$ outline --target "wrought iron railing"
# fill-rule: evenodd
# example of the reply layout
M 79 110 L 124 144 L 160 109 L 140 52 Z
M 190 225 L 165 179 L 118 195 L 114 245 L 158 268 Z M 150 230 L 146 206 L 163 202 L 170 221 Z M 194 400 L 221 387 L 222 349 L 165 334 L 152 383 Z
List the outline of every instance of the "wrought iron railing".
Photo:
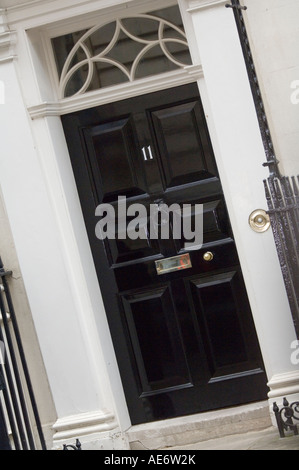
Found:
M 277 423 L 278 431 L 279 429 L 280 437 L 282 438 L 286 437 L 286 432 L 290 432 L 297 436 L 299 433 L 298 427 L 299 423 L 299 402 L 294 402 L 290 404 L 285 397 L 283 400 L 283 406 L 280 410 L 276 402 L 273 405 L 273 409 Z
M 10 444 L 12 450 L 46 450 L 46 446 L 43 433 L 36 402 L 31 382 L 20 334 L 17 320 L 8 281 L 12 273 L 5 270 L 0 257 L 0 340 L 1 350 L 0 371 L 2 382 L 0 393 L 0 414 L 1 418 L 0 423 L 2 427 L 2 436 L 8 435 Z M 4 425 L 7 429 L 3 429 Z
M 299 178 L 291 178 L 282 177 L 278 178 L 270 178 L 266 181 L 264 181 L 265 191 L 269 209 L 269 213 L 280 263 L 290 304 L 297 336 L 299 339 L 299 246 L 299 199 L 298 182 Z
M 295 327 L 298 339 L 299 339 L 299 265 L 298 261 L 299 227 L 299 196 L 298 187 L 299 176 L 287 178 L 280 173 L 279 162 L 276 156 L 272 138 L 266 114 L 261 91 L 244 19 L 243 12 L 247 7 L 241 5 L 239 0 L 232 0 L 225 7 L 233 9 L 244 57 L 256 110 L 267 161 L 263 165 L 269 168 L 269 175 L 268 179 L 264 181 L 265 192 L 268 204 L 269 213 L 276 246 Z

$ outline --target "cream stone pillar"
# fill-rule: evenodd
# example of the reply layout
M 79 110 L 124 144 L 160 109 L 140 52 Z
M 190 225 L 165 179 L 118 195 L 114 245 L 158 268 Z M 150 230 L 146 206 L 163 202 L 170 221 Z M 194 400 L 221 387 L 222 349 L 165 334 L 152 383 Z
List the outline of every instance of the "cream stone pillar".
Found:
M 59 118 L 40 119 L 33 127 L 25 107 L 15 66 L 14 45 L 18 39 L 15 33 L 8 30 L 2 13 L 0 17 L 0 81 L 4 96 L 0 108 L 0 133 L 1 139 L 0 182 L 22 273 L 57 415 L 57 421 L 53 423 L 54 435 L 53 447 L 58 448 L 65 444 L 73 444 L 78 437 L 84 449 L 98 449 L 127 448 L 127 443 L 122 437 L 116 415 L 116 409 L 109 378 L 109 363 L 113 363 L 113 350 L 108 339 L 103 306 L 98 293 L 97 312 L 107 350 L 111 352 L 110 362 L 104 360 L 93 308 L 76 245 L 70 221 L 70 213 L 54 157 L 55 152 L 60 144 L 61 126 L 59 136 L 55 131 Z M 48 144 L 46 153 L 38 153 L 36 143 L 37 135 Z M 66 164 L 61 157 L 61 165 Z M 73 205 L 77 204 L 74 196 Z
M 192 54 L 196 61 L 200 56 L 204 77 L 204 85 L 198 84 L 203 91 L 207 117 L 236 241 L 261 348 L 269 381 L 270 391 L 269 395 L 270 403 L 274 401 L 281 402 L 283 396 L 299 398 L 299 375 L 298 366 L 291 361 L 293 351 L 291 347 L 296 337 L 273 237 L 272 230 L 262 234 L 253 232 L 248 223 L 249 216 L 254 209 L 267 209 L 262 180 L 268 177 L 268 171 L 262 165 L 266 160 L 253 100 L 239 38 L 232 9 L 224 7 L 228 0 L 180 0 L 180 5 L 186 23 L 189 27 L 188 32 Z

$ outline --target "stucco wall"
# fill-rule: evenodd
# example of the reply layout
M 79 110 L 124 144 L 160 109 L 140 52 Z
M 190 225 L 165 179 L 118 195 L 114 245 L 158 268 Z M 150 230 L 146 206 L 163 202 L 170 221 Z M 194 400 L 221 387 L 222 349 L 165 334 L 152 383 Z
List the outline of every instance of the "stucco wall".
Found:
M 299 95 L 293 87 L 296 81 L 299 90 L 299 0 L 241 0 L 248 8 L 244 15 L 246 20 L 257 71 L 262 89 L 269 122 L 277 156 L 280 161 L 284 174 L 289 176 L 299 174 Z

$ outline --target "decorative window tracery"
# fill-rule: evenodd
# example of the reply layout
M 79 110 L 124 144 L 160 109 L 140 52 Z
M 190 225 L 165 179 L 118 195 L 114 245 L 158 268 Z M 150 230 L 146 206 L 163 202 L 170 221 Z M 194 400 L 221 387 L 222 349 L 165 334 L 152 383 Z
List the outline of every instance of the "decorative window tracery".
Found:
M 141 14 L 119 19 L 100 26 L 96 25 L 90 29 L 56 38 L 52 40 L 59 76 L 59 97 L 62 98 L 84 94 L 85 92 L 136 80 L 149 76 L 172 71 L 192 64 L 191 58 L 178 7 L 172 7 L 164 10 L 164 17 L 153 14 Z M 165 12 L 170 13 L 170 17 L 173 21 L 165 17 Z

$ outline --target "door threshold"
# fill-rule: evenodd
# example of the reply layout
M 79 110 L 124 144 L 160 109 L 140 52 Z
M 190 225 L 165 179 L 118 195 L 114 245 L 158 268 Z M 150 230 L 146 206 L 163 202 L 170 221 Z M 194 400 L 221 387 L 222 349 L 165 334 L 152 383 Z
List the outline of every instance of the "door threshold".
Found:
M 265 429 L 272 426 L 268 401 L 262 401 L 245 405 L 187 416 L 148 423 L 133 426 L 126 432 L 131 450 L 151 450 L 177 446 L 191 444 L 221 437 Z

